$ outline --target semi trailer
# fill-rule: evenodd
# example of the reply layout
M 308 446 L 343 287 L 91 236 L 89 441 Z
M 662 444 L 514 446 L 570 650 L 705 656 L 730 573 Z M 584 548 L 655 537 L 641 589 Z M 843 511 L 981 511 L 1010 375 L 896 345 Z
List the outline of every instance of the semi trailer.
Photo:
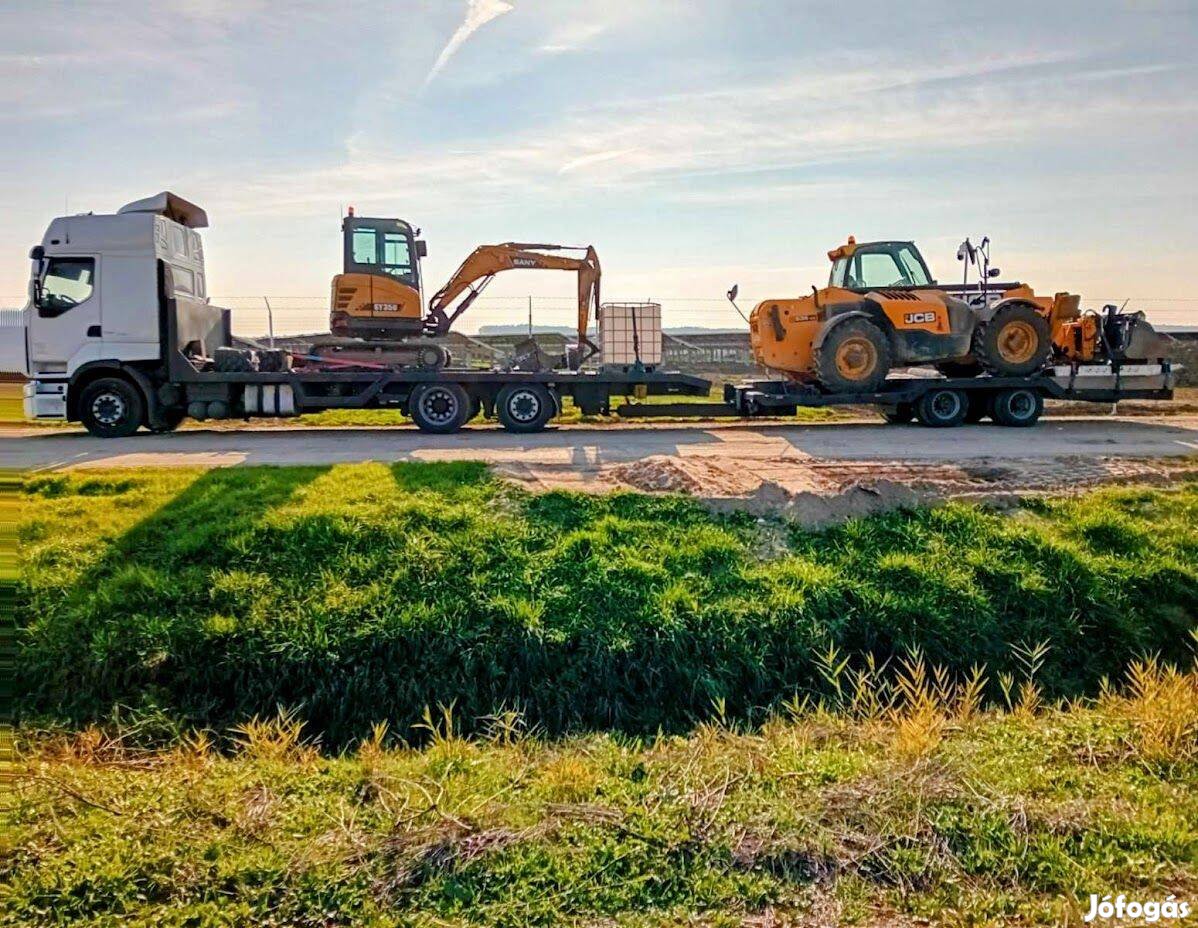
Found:
M 229 310 L 210 303 L 200 229 L 208 225 L 204 210 L 171 193 L 163 193 L 126 205 L 114 213 L 56 217 L 32 253 L 30 292 L 20 328 L 7 328 L 0 339 L 0 369 L 25 374 L 25 412 L 31 418 L 79 421 L 94 435 L 121 438 L 141 429 L 169 433 L 189 417 L 197 420 L 289 416 L 331 409 L 394 408 L 410 416 L 422 431 L 452 433 L 481 413 L 517 433 L 541 430 L 559 413 L 567 397 L 586 415 L 614 412 L 621 417 L 779 416 L 801 407 L 852 404 L 878 406 L 889 421 L 944 427 L 989 417 L 1001 425 L 1026 426 L 1037 421 L 1047 398 L 1113 402 L 1122 399 L 1171 399 L 1174 374 L 1168 361 L 1152 364 L 1064 364 L 1024 377 L 983 376 L 968 378 L 893 376 L 866 393 L 830 393 L 816 384 L 784 380 L 754 380 L 725 386 L 724 402 L 626 403 L 612 409 L 612 398 L 710 395 L 710 380 L 660 367 L 660 322 L 637 329 L 640 310 L 614 306 L 611 318 L 631 322 L 633 355 L 608 351 L 590 368 L 518 357 L 488 368 L 378 364 L 354 355 L 338 358 L 235 345 Z

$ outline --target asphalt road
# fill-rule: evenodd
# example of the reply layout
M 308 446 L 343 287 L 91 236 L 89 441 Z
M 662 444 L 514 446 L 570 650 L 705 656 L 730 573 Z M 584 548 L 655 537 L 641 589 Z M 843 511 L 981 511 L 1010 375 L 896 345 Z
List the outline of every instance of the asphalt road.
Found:
M 944 430 L 875 424 L 559 427 L 534 435 L 513 435 L 494 428 L 472 428 L 451 436 L 430 436 L 409 428 L 247 428 L 232 430 L 186 430 L 170 435 L 141 434 L 125 439 L 97 439 L 75 429 L 0 429 L 0 468 L 19 471 L 95 467 L 327 464 L 368 460 L 484 460 L 504 472 L 536 482 L 583 485 L 605 468 L 657 456 L 716 461 L 723 467 L 770 462 L 774 467 L 815 460 L 922 462 L 959 462 L 970 459 L 1031 461 L 1058 458 L 1154 457 L 1198 455 L 1198 415 L 1161 418 L 1126 418 L 1046 419 L 1030 430 L 983 425 Z

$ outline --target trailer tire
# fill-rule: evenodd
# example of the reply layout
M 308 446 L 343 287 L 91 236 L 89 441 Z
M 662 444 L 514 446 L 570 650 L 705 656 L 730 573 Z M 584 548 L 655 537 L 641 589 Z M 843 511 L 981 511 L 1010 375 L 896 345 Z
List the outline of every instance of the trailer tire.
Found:
M 457 383 L 420 383 L 413 389 L 408 401 L 409 414 L 421 431 L 437 434 L 448 434 L 458 431 L 465 423 L 470 410 L 470 399 L 465 389 Z
M 977 424 L 984 418 L 991 415 L 991 398 L 989 394 L 979 391 L 968 391 L 966 395 L 967 399 L 967 409 L 963 420 L 964 424 Z
M 968 408 L 968 398 L 962 390 L 950 389 L 930 389 L 916 402 L 916 416 L 921 424 L 929 427 L 940 428 L 956 427 L 963 422 Z
M 1036 390 L 1024 388 L 1015 388 L 1001 391 L 993 397 L 992 414 L 995 422 L 1001 425 L 1011 427 L 1028 427 L 1034 425 L 1041 416 L 1044 406 L 1043 396 Z
M 496 411 L 499 421 L 507 431 L 517 433 L 529 433 L 541 431 L 557 413 L 557 405 L 551 392 L 544 385 L 537 383 L 506 384 L 498 393 L 496 404 Z
M 881 413 L 885 421 L 889 424 L 904 424 L 909 423 L 915 418 L 915 410 L 913 404 L 907 403 L 900 403 L 892 409 L 884 409 Z
M 138 386 L 121 377 L 105 377 L 88 384 L 82 392 L 79 408 L 81 421 L 89 433 L 98 437 L 114 438 L 131 436 L 142 426 L 145 416 L 145 401 Z

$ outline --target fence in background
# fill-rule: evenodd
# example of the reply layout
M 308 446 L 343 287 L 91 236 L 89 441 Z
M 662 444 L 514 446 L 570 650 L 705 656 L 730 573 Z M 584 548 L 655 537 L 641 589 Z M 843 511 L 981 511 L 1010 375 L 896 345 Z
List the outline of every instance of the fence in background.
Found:
M 534 296 L 512 297 L 486 296 L 480 297 L 459 322 L 458 330 L 465 334 L 521 334 L 533 329 L 559 328 L 564 334 L 574 330 L 576 305 L 571 298 Z M 328 296 L 213 296 L 212 303 L 233 309 L 233 332 L 252 339 L 266 335 L 272 316 L 275 335 L 282 336 L 326 332 L 328 328 Z M 698 330 L 744 332 L 746 323 L 726 300 L 718 297 L 658 297 L 654 295 L 616 295 L 607 298 L 661 303 L 663 328 L 683 337 Z M 1198 298 L 1160 299 L 1130 299 L 1128 308 L 1143 309 L 1155 324 L 1198 327 Z M 0 326 L 20 325 L 19 308 L 27 302 L 25 296 L 0 296 Z M 1086 299 L 1085 306 L 1097 308 L 1106 303 L 1123 304 L 1126 298 Z M 756 301 L 751 294 L 737 301 L 746 314 Z

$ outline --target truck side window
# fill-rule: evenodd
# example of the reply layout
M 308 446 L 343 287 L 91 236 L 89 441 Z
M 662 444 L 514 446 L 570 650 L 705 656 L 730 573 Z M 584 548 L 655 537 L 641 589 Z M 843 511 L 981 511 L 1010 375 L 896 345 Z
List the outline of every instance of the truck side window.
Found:
M 89 299 L 94 289 L 95 260 L 91 258 L 50 258 L 43 278 L 41 294 L 38 303 L 39 316 L 52 318 Z

